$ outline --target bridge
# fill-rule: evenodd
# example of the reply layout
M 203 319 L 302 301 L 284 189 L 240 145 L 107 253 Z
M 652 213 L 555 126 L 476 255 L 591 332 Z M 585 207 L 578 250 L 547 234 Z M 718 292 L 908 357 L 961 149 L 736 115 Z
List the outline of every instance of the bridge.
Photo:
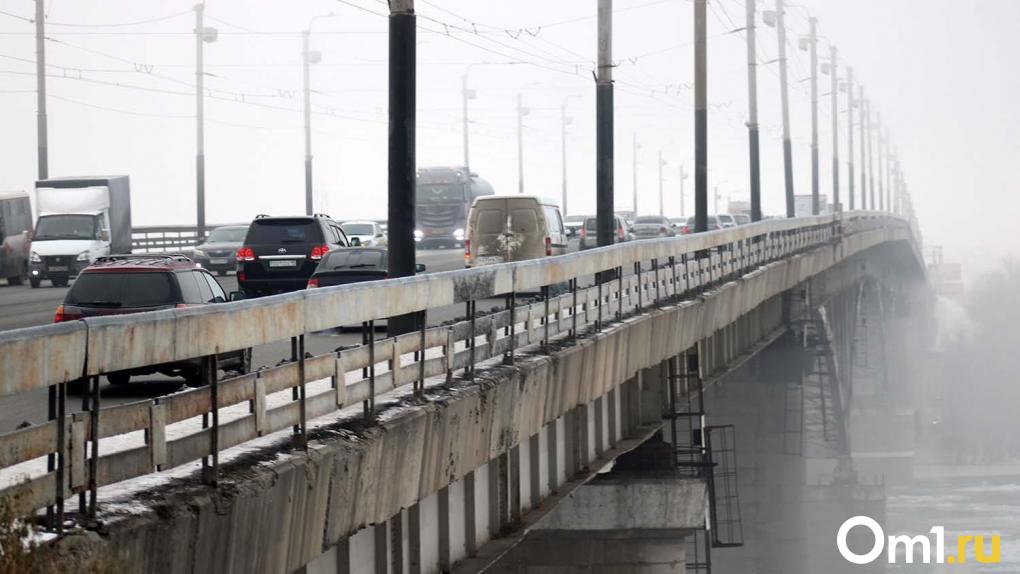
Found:
M 89 319 L 0 332 L 0 401 L 51 388 L 56 401 L 49 420 L 0 435 L 0 499 L 21 514 L 37 514 L 54 533 L 135 572 L 525 572 L 592 561 L 596 553 L 622 571 L 697 571 L 711 561 L 704 553 L 745 543 L 738 501 L 737 452 L 751 461 L 772 439 L 800 463 L 792 483 L 862 493 L 851 441 L 858 332 L 869 315 L 884 330 L 891 307 L 923 295 L 925 273 L 916 226 L 890 213 L 857 211 L 802 218 L 778 219 L 707 233 L 628 243 L 555 257 L 281 295 L 208 307 Z M 187 359 L 201 359 L 206 386 L 139 401 L 105 405 L 98 378 L 106 372 Z M 292 359 L 241 377 L 217 378 L 216 353 L 282 342 L 291 344 Z M 778 361 L 796 373 L 764 399 L 733 396 L 729 380 L 760 377 L 762 361 Z M 306 337 L 343 326 L 363 327 L 364 342 L 319 354 L 305 352 Z M 405 314 L 418 314 L 420 329 L 394 338 L 376 339 L 374 322 Z M 437 326 L 428 316 L 452 307 L 461 317 Z M 73 412 L 71 390 L 79 389 L 85 411 Z

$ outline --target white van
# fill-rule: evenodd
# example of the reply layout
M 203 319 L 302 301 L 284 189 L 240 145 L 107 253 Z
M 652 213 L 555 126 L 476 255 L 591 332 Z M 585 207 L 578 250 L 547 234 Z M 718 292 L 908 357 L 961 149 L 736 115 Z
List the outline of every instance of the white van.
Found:
M 465 267 L 474 267 L 492 264 L 533 259 L 566 253 L 567 239 L 559 207 L 555 200 L 530 195 L 494 195 L 478 197 L 474 202 L 468 216 L 467 229 L 467 239 L 465 243 Z

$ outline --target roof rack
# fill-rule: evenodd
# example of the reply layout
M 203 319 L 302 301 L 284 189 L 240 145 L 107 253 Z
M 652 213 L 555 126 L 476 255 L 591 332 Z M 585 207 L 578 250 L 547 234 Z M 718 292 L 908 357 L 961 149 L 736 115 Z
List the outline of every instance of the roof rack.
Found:
M 328 214 L 322 213 L 317 213 L 313 214 L 313 217 L 319 217 L 323 218 L 332 219 Z
M 121 261 L 165 261 L 192 262 L 192 259 L 181 253 L 149 253 L 147 254 L 118 254 L 98 257 L 95 262 L 98 263 L 105 263 Z
M 259 214 L 255 216 L 255 219 L 261 219 L 271 217 L 267 214 Z

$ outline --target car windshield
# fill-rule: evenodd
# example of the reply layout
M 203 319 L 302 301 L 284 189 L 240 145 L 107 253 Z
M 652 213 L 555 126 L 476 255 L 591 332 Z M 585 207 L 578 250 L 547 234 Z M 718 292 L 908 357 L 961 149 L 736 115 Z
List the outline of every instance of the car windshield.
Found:
M 254 221 L 250 227 L 245 239 L 245 243 L 254 244 L 301 243 L 321 243 L 323 239 L 321 229 L 316 221 L 308 219 L 266 219 Z
M 366 235 L 370 236 L 375 235 L 374 225 L 362 223 L 346 223 L 341 225 L 341 227 L 348 236 L 354 235 L 361 236 Z
M 96 217 L 92 215 L 52 215 L 40 217 L 34 235 L 34 240 L 65 239 L 78 239 L 93 240 L 97 237 Z
M 712 215 L 707 216 L 707 221 L 708 225 L 714 225 L 718 223 L 716 217 Z M 694 226 L 696 221 L 694 216 L 687 219 L 687 226 Z
M 584 221 L 584 226 L 587 231 L 597 231 L 597 218 L 589 218 Z
M 642 216 L 644 217 L 639 217 L 634 220 L 635 224 L 663 224 L 663 218 L 654 216 Z
M 416 200 L 419 203 L 444 202 L 456 202 L 464 200 L 464 184 L 422 184 L 417 187 Z
M 248 230 L 248 227 L 225 227 L 212 230 L 206 240 L 209 242 L 239 243 L 243 241 Z
M 321 266 L 322 269 L 332 270 L 350 268 L 385 268 L 385 252 L 380 250 L 366 249 L 346 249 L 332 252 Z
M 177 303 L 179 298 L 171 273 L 167 272 L 86 272 L 79 276 L 69 291 L 64 301 L 65 305 L 125 308 L 162 306 Z

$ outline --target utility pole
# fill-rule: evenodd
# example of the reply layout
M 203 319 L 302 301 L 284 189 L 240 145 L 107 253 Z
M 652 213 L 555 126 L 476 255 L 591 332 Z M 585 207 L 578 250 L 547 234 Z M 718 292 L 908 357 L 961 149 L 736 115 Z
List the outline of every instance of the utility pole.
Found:
M 817 215 L 821 214 L 820 196 L 819 151 L 818 118 L 819 103 L 818 98 L 818 67 L 817 44 L 817 18 L 810 17 L 810 37 L 809 42 L 811 74 L 811 117 L 812 133 L 811 156 L 812 184 L 812 214 Z
M 885 209 L 885 194 L 884 175 L 883 167 L 885 163 L 883 155 L 883 127 L 880 113 L 876 114 L 877 132 L 876 136 L 877 142 L 877 152 L 876 154 L 878 166 L 878 197 L 877 208 L 881 211 Z
M 685 207 L 685 181 L 688 177 L 683 164 L 679 165 L 680 189 L 680 216 L 686 216 Z
M 860 86 L 859 93 L 861 110 L 860 117 L 860 131 L 861 177 L 861 194 L 861 209 L 868 210 L 867 199 L 867 154 L 866 125 L 869 115 L 863 86 Z
M 414 276 L 416 265 L 415 243 L 413 233 L 415 224 L 416 128 L 416 17 L 414 13 L 414 0 L 391 0 L 388 33 L 389 47 L 388 166 L 388 241 L 389 277 Z M 417 322 L 414 314 L 389 319 L 387 326 L 388 334 L 392 336 L 413 331 Z
M 205 237 L 205 176 L 204 137 L 204 25 L 204 3 L 200 2 L 194 8 L 196 15 L 196 99 L 197 143 L 196 168 L 197 220 L 196 237 L 200 240 Z
M 598 34 L 597 38 L 598 64 L 596 78 L 596 169 L 597 233 L 599 246 L 611 245 L 614 241 L 614 164 L 613 141 L 614 125 L 613 109 L 612 50 L 612 0 L 598 0 Z
M 839 160 L 839 136 L 838 127 L 839 123 L 838 72 L 838 53 L 837 49 L 834 45 L 830 47 L 831 98 L 833 160 L 832 164 L 833 178 L 833 208 L 835 212 L 842 212 L 842 207 L 840 195 L 839 174 L 840 165 Z
M 39 180 L 48 179 L 48 132 L 46 86 L 45 71 L 46 66 L 45 49 L 45 19 L 44 0 L 35 0 L 36 62 L 37 96 L 37 171 Z
M 470 99 L 474 99 L 476 95 L 475 91 L 468 88 L 468 77 L 466 74 L 462 76 L 462 108 L 463 124 L 462 128 L 463 134 L 463 144 L 464 166 L 470 175 L 469 151 L 469 124 L 468 103 Z
M 871 104 L 869 100 L 868 106 L 867 123 L 867 148 L 868 157 L 867 161 L 868 167 L 868 176 L 869 180 L 868 187 L 869 194 L 868 207 L 871 210 L 876 210 L 875 178 L 874 177 L 874 141 L 872 133 L 873 128 Z
M 715 214 L 719 214 L 719 203 L 720 195 L 718 189 L 718 185 L 713 186 L 713 211 Z
M 851 211 L 855 209 L 855 191 L 854 187 L 855 179 L 854 146 L 854 108 L 855 102 L 854 98 L 853 73 L 853 67 L 847 66 L 847 87 L 848 111 L 847 135 L 848 139 L 848 184 L 849 208 Z
M 707 0 L 694 0 L 695 78 L 695 233 L 707 231 L 708 158 L 707 137 Z
M 568 215 L 568 204 L 567 165 L 567 126 L 571 123 L 571 119 L 567 115 L 567 109 L 566 100 L 561 106 L 561 133 L 562 155 L 561 159 L 562 171 L 562 208 L 564 217 Z
M 635 217 L 638 213 L 638 150 L 640 147 L 637 137 L 637 133 L 635 131 L 632 135 L 632 177 L 633 195 L 632 204 Z
M 518 190 L 520 194 L 524 194 L 524 185 L 523 132 L 523 117 L 529 114 L 529 109 L 522 106 L 522 94 L 519 93 L 517 97 L 517 123 L 518 157 Z
M 786 43 L 785 11 L 784 0 L 776 0 L 777 5 L 776 12 L 778 40 L 781 92 L 781 101 L 783 128 L 783 140 L 786 208 L 787 218 L 795 217 L 793 169 L 792 160 L 792 148 L 790 127 L 787 60 Z
M 661 148 L 658 154 L 658 165 L 659 187 L 659 215 L 664 217 L 664 201 L 663 186 L 664 182 L 663 173 L 663 168 L 666 164 L 662 157 L 663 155 Z
M 753 223 L 762 219 L 760 188 L 760 155 L 757 90 L 756 18 L 756 11 L 755 0 L 745 0 L 746 12 L 746 26 L 747 44 L 749 119 L 748 123 L 750 156 L 750 191 L 751 219 Z
M 310 26 L 302 33 L 303 45 L 303 64 L 304 96 L 303 100 L 304 110 L 305 162 L 305 215 L 312 215 L 314 211 L 313 203 L 312 162 L 311 140 L 310 67 L 313 56 L 309 48 Z

